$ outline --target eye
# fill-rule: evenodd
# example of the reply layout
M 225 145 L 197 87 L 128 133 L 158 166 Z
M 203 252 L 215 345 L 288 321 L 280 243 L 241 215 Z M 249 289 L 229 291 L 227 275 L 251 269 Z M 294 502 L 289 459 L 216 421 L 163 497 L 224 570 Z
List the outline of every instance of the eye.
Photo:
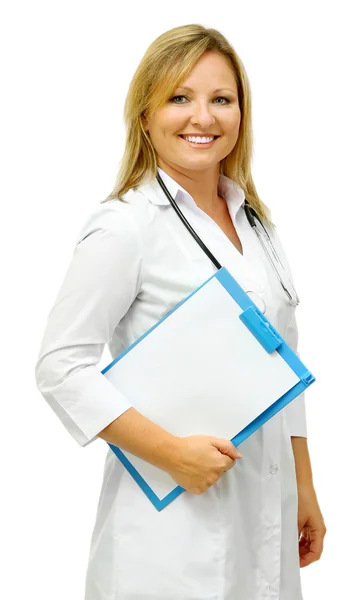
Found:
M 174 97 L 170 98 L 170 102 L 172 102 L 176 104 L 183 104 L 183 102 L 174 102 L 176 99 L 181 98 L 185 98 L 187 97 L 182 95 L 178 95 L 176 96 L 172 96 Z M 226 103 L 229 103 L 230 101 L 228 98 L 224 97 L 218 97 L 215 99 L 221 99 L 226 101 Z M 219 103 L 222 104 L 224 103 Z
M 178 95 L 173 97 L 169 100 L 171 101 L 175 101 L 173 100 L 180 98 L 185 98 L 185 96 Z M 180 105 L 183 102 L 179 102 Z M 176 103 L 178 102 L 173 102 Z
M 219 98 L 225 100 L 227 104 L 228 103 L 231 101 L 227 98 L 225 97 L 217 97 L 217 100 Z

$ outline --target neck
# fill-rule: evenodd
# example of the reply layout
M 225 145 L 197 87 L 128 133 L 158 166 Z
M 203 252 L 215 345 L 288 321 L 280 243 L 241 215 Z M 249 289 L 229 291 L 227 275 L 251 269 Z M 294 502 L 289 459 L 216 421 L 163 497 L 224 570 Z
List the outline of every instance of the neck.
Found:
M 163 162 L 159 157 L 158 160 L 158 166 L 162 169 L 180 185 L 191 195 L 198 207 L 207 212 L 214 212 L 223 201 L 218 195 L 219 165 L 215 169 L 211 168 L 204 171 L 189 170 L 183 169 L 179 170 L 178 166 L 173 166 Z

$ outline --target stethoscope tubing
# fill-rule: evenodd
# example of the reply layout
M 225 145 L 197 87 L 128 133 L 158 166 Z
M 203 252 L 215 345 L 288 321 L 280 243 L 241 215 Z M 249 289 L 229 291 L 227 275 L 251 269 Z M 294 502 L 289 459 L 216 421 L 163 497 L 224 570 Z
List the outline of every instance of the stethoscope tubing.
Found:
M 278 279 L 291 304 L 297 305 L 300 302 L 292 284 L 293 289 L 295 294 L 295 298 L 292 297 L 289 291 L 285 286 L 271 255 L 270 254 L 267 247 L 264 242 L 256 224 L 255 219 L 260 223 L 274 257 L 278 261 L 284 271 L 283 265 L 271 240 L 270 236 L 256 212 L 245 198 L 244 208 L 246 216 L 250 225 L 255 232 L 272 267 L 275 272 Z M 171 195 L 158 172 L 157 174 L 157 179 L 161 187 L 176 213 L 188 230 L 205 253 L 218 270 L 223 267 L 211 252 L 198 235 L 186 218 Z
M 192 227 L 180 209 L 168 190 L 164 183 L 159 174 L 157 174 L 157 179 L 159 183 L 173 207 L 179 217 L 197 242 L 216 267 L 218 269 L 222 268 L 222 266 L 201 239 Z

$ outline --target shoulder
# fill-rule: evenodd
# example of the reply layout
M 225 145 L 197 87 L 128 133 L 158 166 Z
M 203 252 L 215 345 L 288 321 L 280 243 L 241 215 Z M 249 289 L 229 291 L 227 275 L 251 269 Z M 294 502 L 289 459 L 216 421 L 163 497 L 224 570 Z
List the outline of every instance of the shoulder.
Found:
M 87 236 L 98 231 L 105 231 L 122 237 L 126 237 L 130 234 L 139 239 L 141 238 L 143 233 L 151 219 L 153 207 L 141 186 L 136 189 L 131 189 L 119 199 L 111 199 L 100 204 L 87 215 L 77 235 L 77 244 Z

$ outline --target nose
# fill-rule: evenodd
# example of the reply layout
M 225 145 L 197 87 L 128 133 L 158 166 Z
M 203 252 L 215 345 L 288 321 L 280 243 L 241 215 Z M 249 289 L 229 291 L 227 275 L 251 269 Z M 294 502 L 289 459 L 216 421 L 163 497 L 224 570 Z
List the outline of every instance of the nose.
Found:
M 213 114 L 212 115 L 212 110 L 207 101 L 205 100 L 194 103 L 193 107 L 193 111 L 190 120 L 191 124 L 198 125 L 203 129 L 209 128 L 215 122 L 215 118 Z

